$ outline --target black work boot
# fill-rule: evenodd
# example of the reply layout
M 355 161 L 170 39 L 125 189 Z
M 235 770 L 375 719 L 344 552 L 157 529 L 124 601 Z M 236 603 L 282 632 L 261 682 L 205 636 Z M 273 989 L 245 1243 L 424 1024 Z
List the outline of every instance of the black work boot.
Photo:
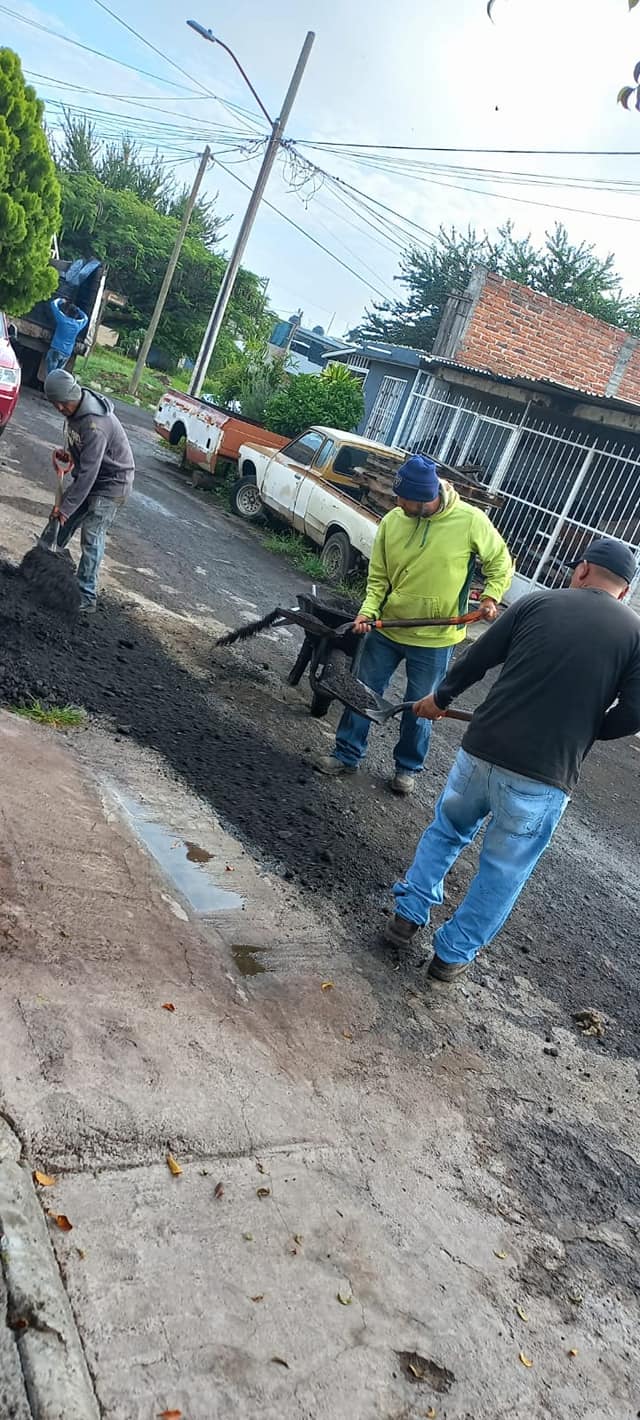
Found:
M 387 943 L 399 947 L 407 947 L 422 930 L 422 926 L 396 914 L 385 923 L 384 938 Z
M 450 984 L 460 977 L 468 972 L 471 962 L 453 963 L 449 963 L 445 962 L 436 955 L 434 955 L 428 967 L 428 975 L 433 978 L 439 981 Z

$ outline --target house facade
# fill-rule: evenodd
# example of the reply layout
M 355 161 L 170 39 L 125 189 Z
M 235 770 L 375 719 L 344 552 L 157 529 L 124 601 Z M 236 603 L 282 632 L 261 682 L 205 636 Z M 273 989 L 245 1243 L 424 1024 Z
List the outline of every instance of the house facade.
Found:
M 393 432 L 386 440 L 411 452 L 424 452 L 445 463 L 467 467 L 478 479 L 503 495 L 503 506 L 492 515 L 513 551 L 517 567 L 514 596 L 539 585 L 553 587 L 566 584 L 568 565 L 594 535 L 607 534 L 623 539 L 640 559 L 640 339 L 561 303 L 485 270 L 476 271 L 464 296 L 449 299 L 432 355 L 420 355 L 411 385 L 395 412 Z M 632 602 L 640 611 L 640 587 L 637 582 Z
M 364 414 L 356 433 L 386 444 L 393 444 L 422 360 L 420 352 L 408 347 L 379 343 L 367 343 L 330 352 L 325 358 L 325 364 L 342 363 L 361 381 L 365 406 Z

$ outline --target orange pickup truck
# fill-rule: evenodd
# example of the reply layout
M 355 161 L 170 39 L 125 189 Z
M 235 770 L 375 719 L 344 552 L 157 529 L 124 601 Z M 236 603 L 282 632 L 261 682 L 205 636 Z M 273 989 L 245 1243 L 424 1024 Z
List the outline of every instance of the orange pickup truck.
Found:
M 237 462 L 240 446 L 248 442 L 271 450 L 283 447 L 289 442 L 286 438 L 273 433 L 257 422 L 235 414 L 214 404 L 170 388 L 160 399 L 154 418 L 155 431 L 173 447 L 183 444 L 185 461 L 208 474 L 214 474 L 217 459 L 222 458 Z

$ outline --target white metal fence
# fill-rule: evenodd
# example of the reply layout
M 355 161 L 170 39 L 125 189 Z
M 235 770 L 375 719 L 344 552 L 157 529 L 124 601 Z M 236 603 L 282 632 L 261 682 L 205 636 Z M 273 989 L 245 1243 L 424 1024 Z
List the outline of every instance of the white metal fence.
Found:
M 379 390 L 370 413 L 364 433 L 367 438 L 385 443 L 392 429 L 394 420 L 406 389 L 406 380 L 388 375 L 382 378 Z
M 434 393 L 432 377 L 419 375 L 395 441 L 410 452 L 423 452 L 454 465 L 471 465 L 478 479 L 502 494 L 505 504 L 491 514 L 516 559 L 518 591 L 533 583 L 553 587 L 565 584 L 568 566 L 593 536 L 600 534 L 618 537 L 638 555 L 640 551 L 640 443 L 632 438 L 577 430 L 557 422 L 554 426 L 524 411 L 521 422 L 499 403 L 490 408 L 449 393 L 446 399 Z M 640 605 L 640 586 L 635 582 L 634 606 Z

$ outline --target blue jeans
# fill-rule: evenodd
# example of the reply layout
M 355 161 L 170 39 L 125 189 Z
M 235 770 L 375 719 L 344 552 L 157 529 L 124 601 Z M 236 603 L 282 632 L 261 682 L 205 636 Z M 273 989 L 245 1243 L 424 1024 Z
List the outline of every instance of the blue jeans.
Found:
M 54 370 L 65 366 L 70 357 L 69 354 L 66 354 L 50 346 L 46 356 L 46 373 L 49 374 Z
M 449 963 L 468 962 L 499 933 L 553 834 L 568 803 L 568 795 L 558 788 L 524 777 L 477 759 L 460 749 L 435 810 L 434 820 L 421 837 L 413 862 L 404 879 L 394 885 L 397 914 L 403 918 L 421 924 L 428 924 L 431 907 L 443 901 L 444 879 L 465 846 L 472 842 L 488 817 L 476 876 L 453 916 L 436 931 L 433 945 L 438 958 Z
M 453 647 L 429 647 L 400 644 L 374 630 L 368 633 L 357 672 L 358 678 L 371 689 L 383 694 L 399 664 L 406 659 L 407 679 L 405 699 L 415 702 L 430 693 L 444 676 Z M 431 734 L 431 722 L 416 718 L 411 711 L 404 711 L 401 718 L 400 736 L 393 752 L 397 771 L 414 774 L 423 770 Z M 371 722 L 350 710 L 345 710 L 338 727 L 334 757 L 351 766 L 356 766 L 365 755 Z
M 125 498 L 109 498 L 98 495 L 90 495 L 70 517 L 62 527 L 58 539 L 58 547 L 66 546 L 79 527 L 81 535 L 81 555 L 77 574 L 79 586 L 85 598 L 92 602 L 96 602 L 98 573 L 105 550 L 107 532 L 124 502 Z

